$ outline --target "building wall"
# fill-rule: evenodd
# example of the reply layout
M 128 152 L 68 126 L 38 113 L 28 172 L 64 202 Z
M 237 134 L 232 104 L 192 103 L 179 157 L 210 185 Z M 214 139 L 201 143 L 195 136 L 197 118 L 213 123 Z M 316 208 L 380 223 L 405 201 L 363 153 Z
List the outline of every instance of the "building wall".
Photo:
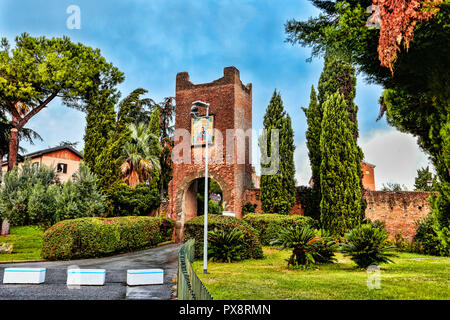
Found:
M 401 191 L 400 192 L 388 191 L 369 191 L 364 194 L 368 204 L 366 211 L 366 217 L 373 221 L 376 220 L 384 221 L 390 237 L 393 237 L 400 232 L 404 238 L 411 241 L 415 233 L 416 227 L 416 222 L 423 218 L 431 211 L 430 206 L 428 201 L 429 193 L 425 192 Z M 256 212 L 261 213 L 260 189 L 248 189 L 245 193 L 244 202 L 249 202 L 253 204 L 257 204 Z M 303 215 L 303 211 L 301 205 L 300 200 L 297 193 L 297 199 L 296 204 L 291 211 L 291 214 L 296 214 Z
M 58 163 L 62 163 L 67 164 L 67 172 L 65 173 L 58 173 L 58 176 L 61 182 L 63 183 L 67 182 L 78 169 L 79 168 L 80 160 L 76 160 L 53 157 L 55 155 L 47 154 L 41 158 L 41 164 L 52 167 L 56 167 Z
M 80 161 L 83 160 L 79 156 L 68 150 L 60 150 L 58 151 L 50 152 L 38 157 L 31 159 L 31 163 L 39 163 L 39 165 L 43 164 L 50 167 L 56 167 L 58 163 L 62 163 L 67 164 L 67 173 L 58 173 L 61 182 L 65 183 L 71 178 L 74 173 L 78 170 Z M 7 173 L 7 164 L 2 167 L 3 174 Z M 18 165 L 20 168 L 23 164 L 23 162 L 19 162 Z
M 362 162 L 361 164 L 361 168 L 363 172 L 363 175 L 362 182 L 365 189 L 373 191 L 375 190 L 374 168 L 374 167 L 366 163 Z

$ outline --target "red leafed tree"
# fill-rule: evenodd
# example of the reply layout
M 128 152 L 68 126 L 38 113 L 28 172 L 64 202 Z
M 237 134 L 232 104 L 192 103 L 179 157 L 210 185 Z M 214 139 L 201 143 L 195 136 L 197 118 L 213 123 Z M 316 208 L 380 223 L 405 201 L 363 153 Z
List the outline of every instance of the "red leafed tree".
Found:
M 408 51 L 410 41 L 413 39 L 414 29 L 417 23 L 429 20 L 438 10 L 437 6 L 443 2 L 443 0 L 373 0 L 373 5 L 378 7 L 380 19 L 380 34 L 378 48 L 379 58 L 381 65 L 388 68 L 393 72 L 393 66 L 397 58 L 397 54 L 400 50 L 400 45 L 403 44 L 404 48 Z

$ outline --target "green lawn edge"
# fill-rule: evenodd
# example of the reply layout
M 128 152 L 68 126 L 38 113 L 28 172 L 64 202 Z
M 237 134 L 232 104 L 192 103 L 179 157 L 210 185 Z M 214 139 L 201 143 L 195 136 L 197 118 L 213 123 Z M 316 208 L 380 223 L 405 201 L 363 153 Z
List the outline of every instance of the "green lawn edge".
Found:
M 402 252 L 398 253 L 399 257 L 393 259 L 395 264 L 382 264 L 378 275 L 370 274 L 365 270 L 358 269 L 350 259 L 341 254 L 337 254 L 338 262 L 333 264 L 319 265 L 309 270 L 288 269 L 286 260 L 290 254 L 288 250 L 283 251 L 269 247 L 264 247 L 264 260 L 248 260 L 229 264 L 208 262 L 208 274 L 204 275 L 202 261 L 195 261 L 192 267 L 211 294 L 217 300 L 443 300 L 450 299 L 450 257 L 436 257 Z M 379 289 L 375 289 L 377 285 L 375 276 L 379 276 Z

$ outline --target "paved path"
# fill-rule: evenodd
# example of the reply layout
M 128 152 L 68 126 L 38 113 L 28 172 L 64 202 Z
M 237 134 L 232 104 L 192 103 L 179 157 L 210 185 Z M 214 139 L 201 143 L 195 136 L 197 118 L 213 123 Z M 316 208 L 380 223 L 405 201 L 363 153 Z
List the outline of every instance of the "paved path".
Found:
M 172 295 L 173 280 L 177 273 L 178 263 L 178 252 L 181 247 L 181 244 L 169 244 L 146 250 L 97 259 L 74 260 L 59 262 L 40 262 L 9 264 L 0 264 L 0 300 L 108 300 L 141 299 L 166 300 L 170 299 Z M 23 285 L 3 284 L 3 274 L 6 267 L 47 267 L 45 283 L 38 285 Z M 84 286 L 76 288 L 69 288 L 66 284 L 68 266 L 76 266 L 82 268 L 101 268 L 106 269 L 106 278 L 104 286 Z M 164 269 L 164 285 L 138 286 L 129 287 L 126 283 L 126 269 L 159 268 Z

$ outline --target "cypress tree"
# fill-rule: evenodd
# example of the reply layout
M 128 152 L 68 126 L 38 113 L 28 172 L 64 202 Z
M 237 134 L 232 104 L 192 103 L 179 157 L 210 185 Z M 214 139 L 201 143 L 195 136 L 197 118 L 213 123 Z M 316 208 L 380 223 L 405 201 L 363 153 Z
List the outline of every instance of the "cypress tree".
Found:
M 308 108 L 302 108 L 307 119 L 306 144 L 312 172 L 312 181 L 313 181 L 311 202 L 307 204 L 308 209 L 305 215 L 309 215 L 318 221 L 320 218 L 320 203 L 321 199 L 320 186 L 320 168 L 321 162 L 320 141 L 321 129 L 322 113 L 319 106 L 314 86 L 311 86 L 310 103 Z
M 116 114 L 114 108 L 119 96 L 118 94 L 112 94 L 110 90 L 95 88 L 89 92 L 87 99 L 88 103 L 86 109 L 86 126 L 84 140 L 83 160 L 88 166 L 92 172 L 99 176 L 99 172 L 95 172 L 95 165 L 97 156 L 101 154 L 103 150 L 107 145 L 107 141 L 109 137 L 109 133 L 114 129 Z
M 161 129 L 160 126 L 160 111 L 159 107 L 155 107 L 153 111 L 150 118 L 149 125 L 149 130 L 151 134 L 155 135 L 156 138 L 151 140 L 151 150 L 153 150 L 153 154 L 159 158 L 161 157 L 160 136 Z M 159 193 L 161 189 L 161 172 L 157 169 L 153 169 L 152 174 L 151 190 L 155 190 Z
M 347 107 L 344 96 L 337 91 L 334 95 L 329 95 L 323 106 L 324 110 L 322 122 L 322 131 L 320 141 L 320 148 L 322 159 L 320 168 L 321 190 L 322 198 L 320 203 L 321 223 L 323 227 L 335 235 L 342 235 L 346 232 L 359 225 L 364 217 L 362 214 L 361 205 L 362 193 L 359 181 L 360 179 L 360 173 L 359 150 L 353 135 L 353 128 L 348 114 Z
M 160 136 L 160 112 L 158 107 L 155 107 L 150 117 L 149 126 L 150 133 L 151 133 L 158 137 Z
M 259 143 L 262 161 L 261 166 L 261 180 L 260 184 L 262 209 L 266 212 L 271 213 L 289 214 L 290 210 L 295 202 L 295 188 L 294 175 L 295 173 L 293 155 L 294 150 L 293 133 L 290 117 L 286 115 L 280 94 L 275 91 L 268 107 L 263 121 L 265 132 L 260 138 Z M 276 143 L 272 139 L 272 134 L 273 130 L 278 130 L 279 144 L 278 154 L 272 155 L 272 143 Z M 265 171 L 273 165 L 278 168 L 278 171 L 269 173 Z M 271 156 L 275 156 L 274 163 L 269 164 L 265 163 Z
M 290 210 L 295 204 L 295 192 L 296 194 L 295 185 L 295 172 L 294 153 L 295 149 L 294 138 L 294 132 L 292 128 L 292 124 L 290 116 L 286 113 L 282 123 L 282 129 L 280 135 L 280 166 L 282 177 L 282 182 L 284 195 L 289 209 L 288 214 Z
M 355 69 L 349 64 L 336 58 L 327 52 L 324 59 L 324 67 L 319 80 L 318 87 L 318 101 L 321 112 L 323 113 L 323 105 L 327 98 L 327 96 L 333 94 L 337 91 L 343 95 L 347 105 L 347 109 L 351 122 L 353 134 L 356 140 L 359 134 L 358 131 L 357 116 L 358 108 L 354 103 L 354 99 L 356 95 L 356 84 Z
M 350 121 L 350 125 L 353 136 L 356 142 L 359 136 L 357 117 L 358 107 L 354 104 L 354 99 L 356 95 L 356 80 L 354 67 L 342 60 L 335 57 L 328 52 L 326 52 L 324 60 L 324 68 L 321 74 L 318 85 L 318 95 L 319 109 L 323 116 L 324 109 L 323 105 L 329 95 L 333 94 L 337 91 L 343 95 L 345 100 Z M 360 187 L 364 192 L 363 182 L 362 184 L 363 173 L 361 167 L 361 163 L 364 158 L 363 150 L 357 145 L 359 158 L 358 167 L 359 165 Z M 361 204 L 362 215 L 364 216 L 367 203 L 362 195 Z

